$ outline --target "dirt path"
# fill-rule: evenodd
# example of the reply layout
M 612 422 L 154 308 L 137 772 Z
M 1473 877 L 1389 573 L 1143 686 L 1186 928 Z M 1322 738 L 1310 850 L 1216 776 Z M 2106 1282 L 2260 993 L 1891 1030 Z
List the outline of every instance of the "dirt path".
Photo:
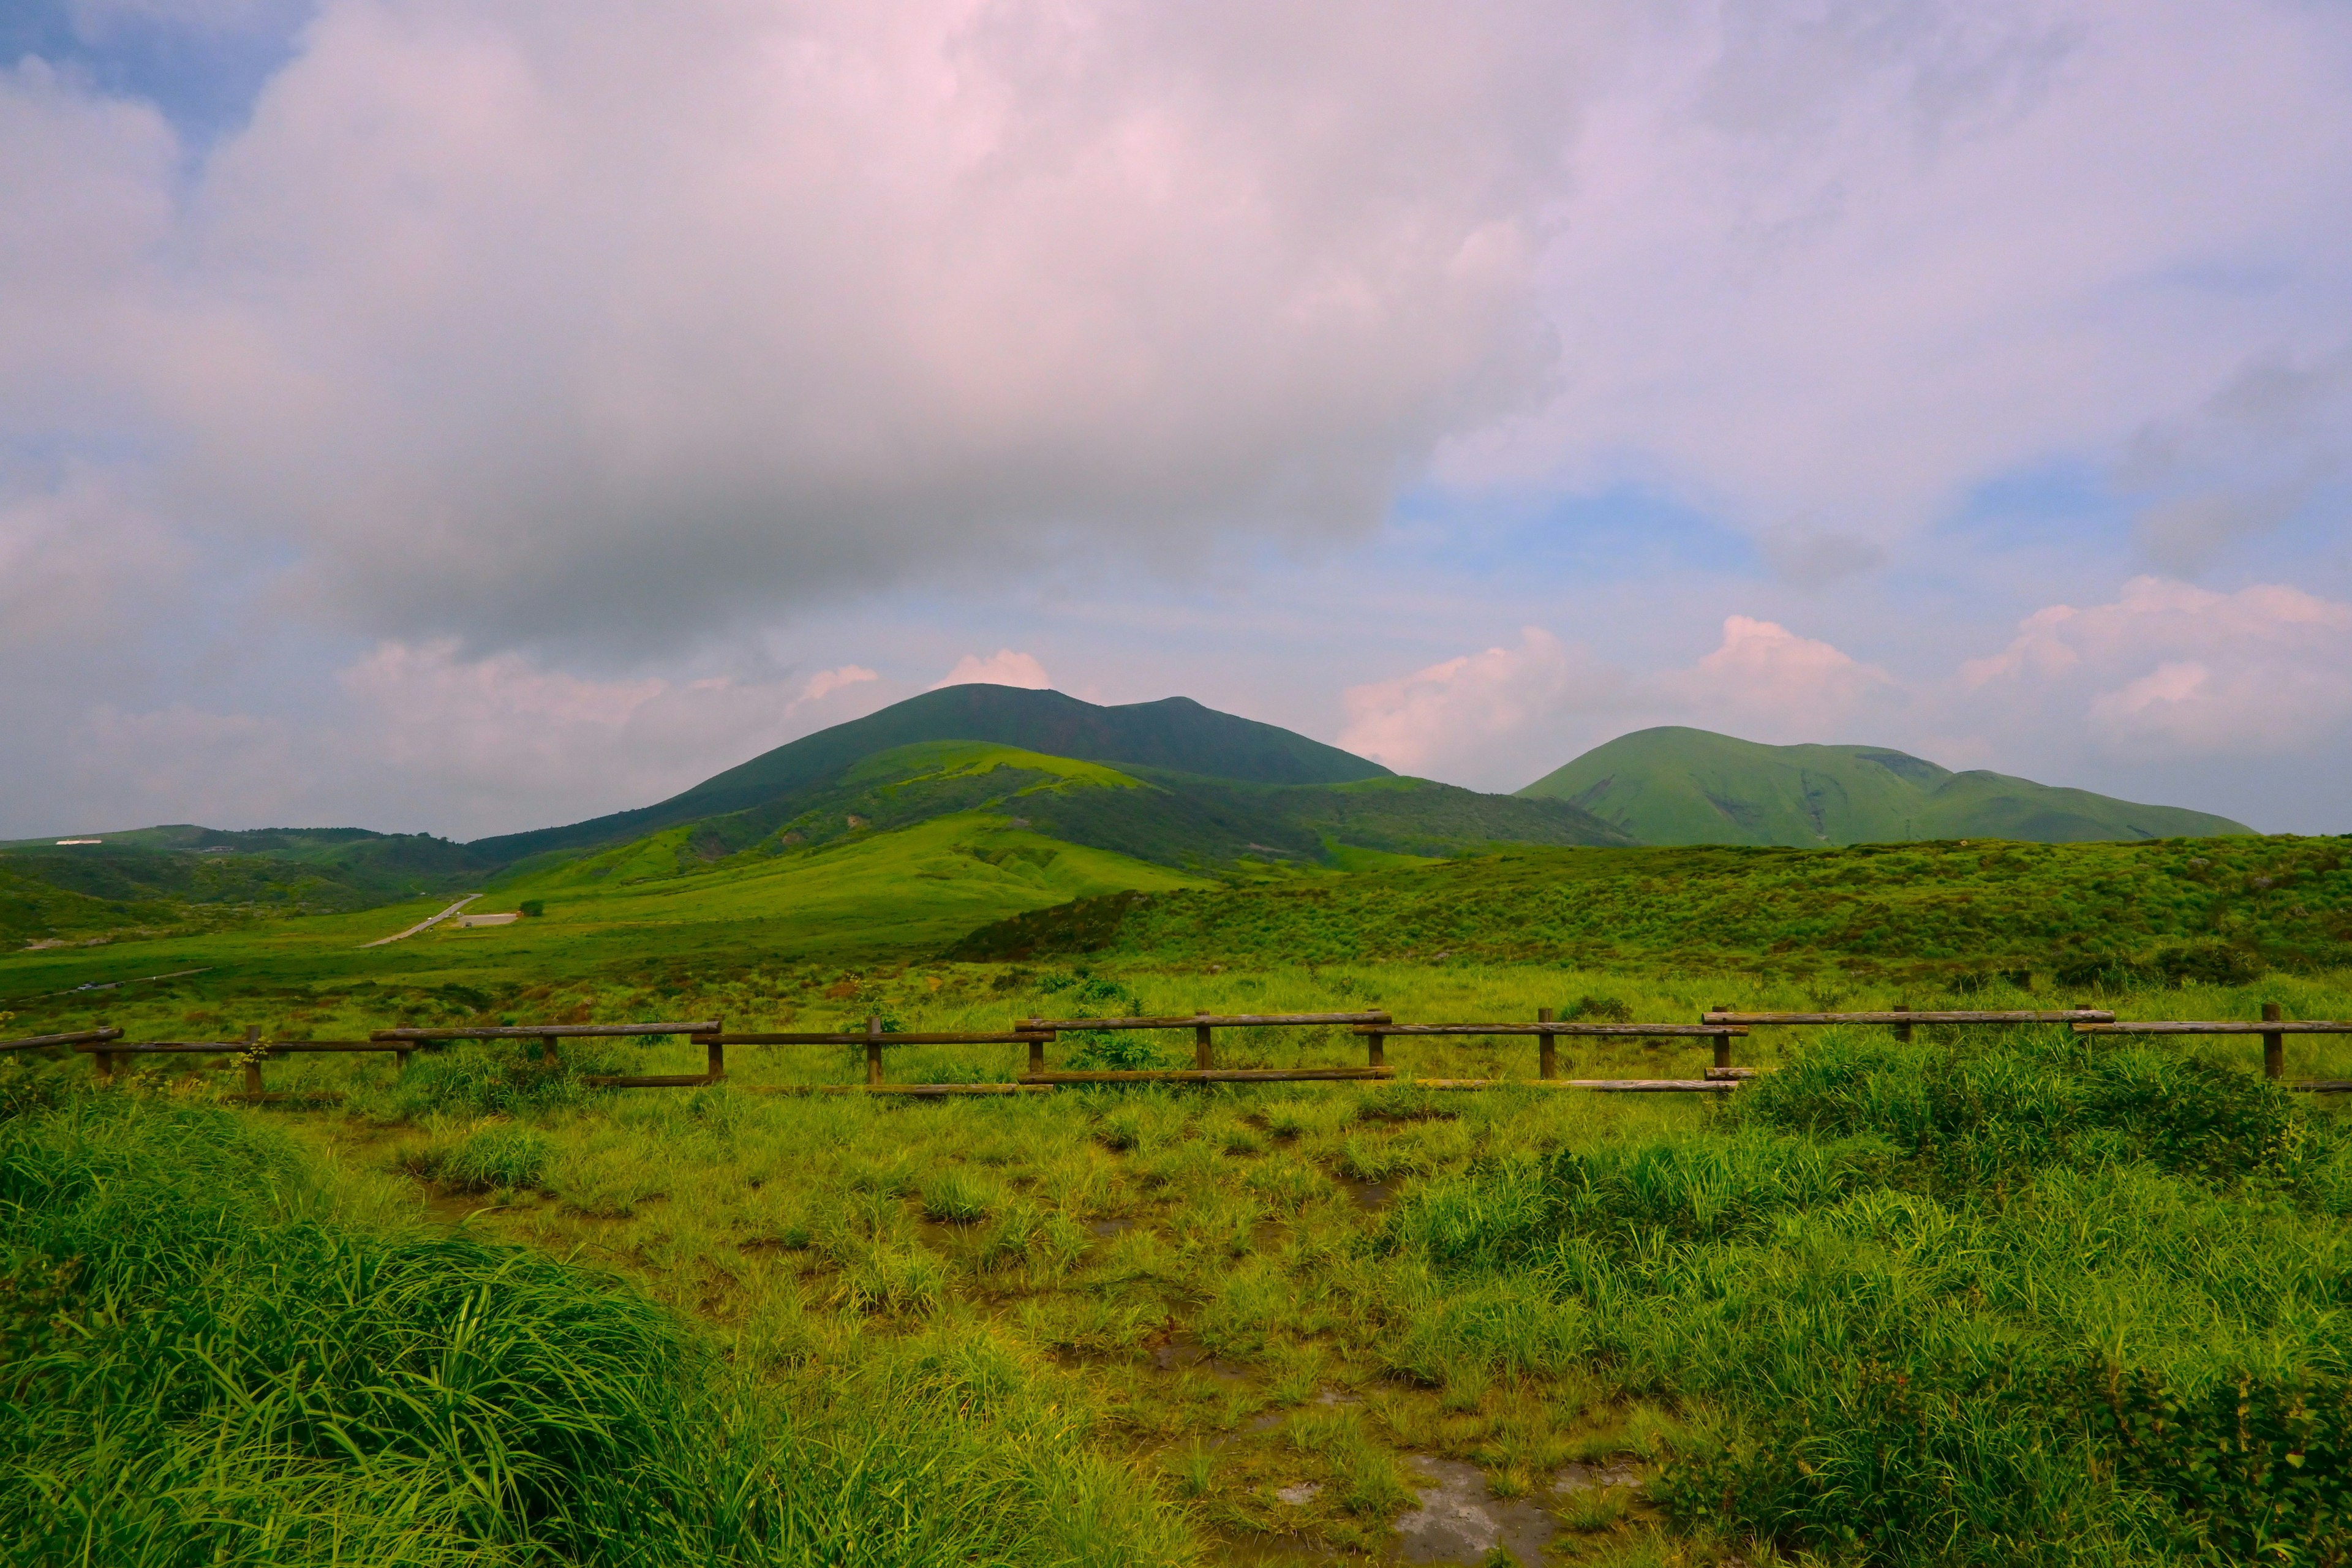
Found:
M 478 893 L 464 897 L 431 917 L 397 933 L 362 945 L 362 949 L 383 945 L 402 940 L 424 931 L 455 914 L 467 904 L 485 895 Z

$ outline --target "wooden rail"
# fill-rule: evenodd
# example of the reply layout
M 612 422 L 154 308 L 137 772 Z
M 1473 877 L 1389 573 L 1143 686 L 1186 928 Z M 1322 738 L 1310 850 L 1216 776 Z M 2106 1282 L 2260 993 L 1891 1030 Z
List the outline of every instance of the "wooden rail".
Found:
M 1052 1019 L 1026 1018 L 1016 1021 L 1016 1029 L 1032 1037 L 1027 1068 L 1019 1079 L 1024 1083 L 1274 1081 L 1388 1077 L 1375 1048 L 1370 1070 L 1326 1068 L 1276 1068 L 1219 1069 L 1215 1062 L 1214 1032 L 1219 1027 L 1353 1026 L 1389 1024 L 1391 1016 L 1383 1010 L 1344 1013 L 1302 1013 L 1250 1015 L 1198 1013 L 1182 1016 Z M 1115 1032 L 1191 1028 L 1194 1032 L 1195 1065 L 1192 1069 L 1160 1069 L 1110 1072 L 1048 1072 L 1045 1061 L 1045 1047 L 1061 1032 Z
M 268 1057 L 296 1054 L 391 1054 L 396 1058 L 396 1070 L 405 1072 L 414 1045 L 406 1042 L 364 1041 L 262 1041 L 257 1026 L 239 1041 L 160 1041 L 112 1043 L 105 1038 L 73 1045 L 75 1052 L 92 1056 L 94 1071 L 101 1081 L 111 1080 L 121 1058 L 160 1055 L 237 1056 L 243 1069 L 243 1090 L 230 1098 L 257 1103 L 289 1098 L 285 1092 L 266 1090 L 261 1067 Z M 121 1030 L 95 1032 L 119 1040 Z
M 2231 1020 L 2117 1022 L 2111 1020 L 2074 1025 L 2077 1034 L 2235 1036 L 2260 1035 L 2263 1042 L 2263 1072 L 2266 1079 L 2282 1080 L 2284 1074 L 2284 1037 L 2289 1034 L 2352 1034 L 2352 1022 L 2327 1020 L 2284 1021 L 2280 1004 L 2264 1003 L 2260 1021 Z M 2287 1087 L 2307 1092 L 2352 1092 L 2352 1080 L 2306 1080 Z
M 1717 1006 L 1695 1024 L 1565 1021 L 1540 1008 L 1537 1019 L 1399 1025 L 1386 1011 L 1020 1020 L 1008 1031 L 884 1031 L 879 1016 L 868 1016 L 865 1031 L 726 1032 L 720 1019 L 611 1025 L 567 1024 L 405 1027 L 374 1031 L 366 1041 L 262 1041 L 257 1026 L 237 1041 L 126 1041 L 120 1028 L 108 1027 L 0 1041 L 0 1051 L 64 1046 L 90 1056 L 99 1077 L 110 1080 L 121 1059 L 139 1056 L 238 1056 L 245 1071 L 244 1100 L 283 1100 L 263 1087 L 260 1065 L 272 1056 L 319 1053 L 391 1053 L 404 1072 L 412 1050 L 457 1040 L 539 1040 L 548 1047 L 565 1038 L 687 1037 L 708 1051 L 706 1073 L 593 1077 L 587 1083 L 608 1088 L 698 1088 L 725 1081 L 725 1046 L 863 1046 L 867 1071 L 864 1084 L 750 1086 L 771 1093 L 855 1092 L 936 1097 L 1049 1092 L 1058 1085 L 1166 1082 L 1395 1081 L 1434 1089 L 1492 1088 L 1511 1082 L 1604 1092 L 1728 1092 L 1757 1070 L 1731 1065 L 1731 1042 L 1759 1026 L 1889 1026 L 1903 1038 L 1916 1024 L 2068 1024 L 2083 1035 L 2263 1037 L 2265 1077 L 2282 1079 L 2284 1036 L 2352 1034 L 2352 1020 L 2284 1020 L 2278 1004 L 2264 1004 L 2261 1019 L 2116 1021 L 2110 1010 L 2088 1007 L 2025 1011 L 1889 1009 L 1849 1012 L 1742 1012 Z M 1560 1038 L 1707 1038 L 1716 1058 L 1703 1079 L 1560 1079 L 1554 1045 Z M 1536 1037 L 1539 1047 L 1538 1077 L 1530 1080 L 1398 1077 L 1383 1055 L 1390 1037 Z M 1346 1026 L 1367 1043 L 1368 1059 L 1362 1067 L 1220 1068 L 1214 1060 L 1213 1030 L 1223 1027 Z M 1195 1032 L 1196 1065 L 1187 1069 L 1046 1070 L 1043 1050 L 1064 1032 L 1186 1028 Z M 894 1046 L 1026 1045 L 1028 1068 L 1013 1082 L 890 1083 L 884 1075 L 884 1053 Z M 2352 1091 L 2352 1080 L 2309 1080 L 2284 1087 L 2312 1092 Z
M 1730 1039 L 1748 1034 L 1745 1026 L 1713 1023 L 1696 1025 L 1624 1023 L 1593 1024 L 1554 1020 L 1550 1008 L 1542 1008 L 1534 1022 L 1420 1025 L 1359 1025 L 1353 1032 L 1367 1037 L 1369 1061 L 1375 1066 L 1384 1062 L 1384 1042 L 1388 1037 L 1423 1036 L 1533 1036 L 1538 1039 L 1538 1082 L 1559 1082 L 1555 1040 L 1561 1036 L 1572 1037 L 1701 1037 L 1713 1039 L 1716 1068 L 1731 1068 Z M 1447 1087 L 1466 1087 L 1490 1080 L 1452 1079 L 1441 1080 Z M 1570 1080 L 1578 1087 L 1590 1087 L 1607 1080 Z M 1674 1080 L 1705 1089 L 1712 1086 L 1693 1080 Z
M 11 1051 L 64 1045 L 79 1045 L 89 1042 L 100 1042 L 120 1038 L 124 1031 L 109 1027 L 97 1029 L 25 1037 L 0 1043 L 0 1051 Z
M 764 1032 L 729 1034 L 713 1031 L 694 1036 L 695 1040 L 709 1048 L 714 1082 L 723 1076 L 723 1047 L 728 1045 L 862 1045 L 866 1051 L 866 1079 L 863 1085 L 812 1086 L 774 1086 L 784 1092 L 820 1089 L 831 1091 L 943 1095 L 1006 1092 L 1021 1086 L 953 1084 L 893 1085 L 885 1081 L 883 1051 L 898 1046 L 955 1044 L 1029 1044 L 1033 1061 L 1051 1035 L 1035 1031 L 992 1032 L 884 1032 L 879 1016 L 869 1015 L 864 1032 Z
M 612 1025 L 558 1025 L 405 1027 L 374 1031 L 370 1037 L 374 1041 L 441 1042 L 462 1040 L 532 1039 L 541 1043 L 541 1060 L 553 1060 L 555 1043 L 562 1039 L 674 1036 L 685 1035 L 707 1041 L 723 1029 L 722 1020 Z M 593 1087 L 618 1088 L 699 1087 L 718 1083 L 725 1078 L 722 1047 L 710 1043 L 708 1049 L 708 1069 L 703 1075 L 597 1076 L 584 1080 Z

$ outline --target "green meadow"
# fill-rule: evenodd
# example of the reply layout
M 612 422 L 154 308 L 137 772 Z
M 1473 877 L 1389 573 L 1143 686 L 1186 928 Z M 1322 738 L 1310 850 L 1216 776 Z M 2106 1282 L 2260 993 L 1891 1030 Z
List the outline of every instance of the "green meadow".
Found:
M 86 1058 L 56 1054 L 0 1066 L 0 1522 L 12 1561 L 47 1563 L 1232 1563 L 1386 1561 L 1549 1563 L 2331 1563 L 2352 1551 L 2351 1135 L 2333 1102 L 2262 1080 L 2258 1042 L 2078 1037 L 2063 1028 L 1919 1027 L 1907 1044 L 1882 1029 L 1757 1031 L 1738 1049 L 1763 1075 L 1726 1100 L 1339 1083 L 1120 1089 L 906 1102 L 793 1091 L 861 1078 L 855 1050 L 735 1047 L 719 1087 L 600 1092 L 597 1072 L 698 1070 L 686 1041 L 461 1046 L 415 1057 L 288 1057 L 266 1064 L 279 1105 L 225 1104 L 233 1058 L 147 1060 L 100 1089 Z M 111 1022 L 143 1038 L 346 1038 L 386 1025 L 724 1018 L 730 1028 L 1003 1029 L 1018 1016 L 1387 1008 L 1401 1021 L 1571 1016 L 1690 1021 L 1701 1009 L 2109 1005 L 2126 1016 L 2352 1016 L 2340 840 L 1820 850 L 1568 850 L 1210 880 L 966 814 L 794 856 L 714 860 L 661 837 L 496 885 L 473 909 L 541 908 L 517 923 L 361 947 L 442 908 L 447 896 L 181 938 L 39 950 L 0 958 L 11 1035 Z M 1531 1078 L 1532 1040 L 1390 1041 L 1401 1076 Z M 1327 1027 L 1220 1034 L 1233 1065 L 1360 1062 L 1355 1037 Z M 1694 1077 L 1705 1050 L 1630 1041 L 1561 1049 L 1573 1077 Z M 894 1050 L 898 1080 L 1009 1079 L 1021 1047 Z M 1181 1035 L 1064 1040 L 1062 1061 L 1189 1055 Z M 2352 1045 L 2290 1036 L 2288 1078 L 2352 1078 Z

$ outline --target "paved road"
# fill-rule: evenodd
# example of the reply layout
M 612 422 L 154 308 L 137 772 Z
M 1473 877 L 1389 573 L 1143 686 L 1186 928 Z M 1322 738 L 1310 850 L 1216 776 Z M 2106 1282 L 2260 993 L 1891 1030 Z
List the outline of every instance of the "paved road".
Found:
M 425 930 L 462 910 L 466 905 L 482 897 L 479 893 L 466 896 L 433 916 L 400 932 L 362 945 L 364 949 L 383 945 L 399 941 Z

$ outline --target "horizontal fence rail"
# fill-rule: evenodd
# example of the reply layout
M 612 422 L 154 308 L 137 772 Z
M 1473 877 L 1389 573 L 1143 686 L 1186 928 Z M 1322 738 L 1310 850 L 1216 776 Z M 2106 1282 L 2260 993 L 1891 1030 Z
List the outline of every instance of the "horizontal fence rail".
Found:
M 2077 1034 L 2196 1036 L 2258 1035 L 2263 1038 L 2264 1077 L 2273 1080 L 2284 1079 L 2284 1037 L 2288 1034 L 2352 1034 L 2352 1022 L 2324 1020 L 2284 1020 L 2280 1004 L 2265 1003 L 2260 1021 L 2231 1020 L 2118 1022 L 2074 1025 Z M 2352 1080 L 2305 1080 L 2287 1087 L 2305 1092 L 2352 1092 Z
M 1547 1007 L 1534 1022 L 1410 1025 L 1360 1025 L 1353 1031 L 1367 1037 L 1370 1063 L 1384 1063 L 1384 1042 L 1389 1037 L 1442 1036 L 1535 1037 L 1538 1042 L 1538 1082 L 1588 1089 L 1637 1083 L 1645 1090 L 1655 1090 L 1658 1084 L 1673 1084 L 1698 1092 L 1728 1087 L 1712 1079 L 1732 1071 L 1730 1039 L 1748 1034 L 1745 1026 L 1717 1024 L 1683 1025 L 1631 1023 L 1584 1023 L 1554 1019 Z M 1706 1080 L 1560 1080 L 1558 1076 L 1556 1039 L 1560 1037 L 1578 1037 L 1665 1038 L 1699 1037 L 1714 1041 L 1715 1070 Z M 1427 1086 L 1452 1088 L 1486 1087 L 1493 1079 L 1421 1080 Z
M 928 1097 L 1045 1093 L 1061 1085 L 1386 1080 L 1429 1089 L 1483 1089 L 1512 1084 L 1605 1092 L 1729 1092 L 1758 1070 L 1731 1064 L 1732 1043 L 1759 1026 L 1885 1026 L 1906 1039 L 1914 1025 L 2070 1025 L 2079 1036 L 2262 1037 L 2266 1079 L 2282 1079 L 2284 1036 L 2352 1035 L 2352 1020 L 2284 1020 L 2278 1004 L 2264 1004 L 2262 1019 L 2117 1020 L 2110 1010 L 2083 1006 L 2035 1011 L 1915 1010 L 1762 1012 L 1711 1008 L 1700 1023 L 1591 1022 L 1558 1018 L 1544 1008 L 1534 1020 L 1399 1024 L 1385 1011 L 1282 1014 L 1198 1014 L 1156 1017 L 1023 1018 L 1003 1031 L 885 1031 L 879 1016 L 868 1016 L 865 1031 L 726 1031 L 719 1019 L 625 1024 L 557 1024 L 403 1027 L 373 1031 L 366 1040 L 262 1040 L 257 1026 L 238 1040 L 128 1040 L 113 1026 L 0 1041 L 0 1051 L 63 1047 L 90 1057 L 100 1079 L 112 1079 L 120 1061 L 137 1057 L 234 1057 L 245 1070 L 244 1100 L 289 1099 L 264 1089 L 261 1066 L 272 1057 L 309 1054 L 393 1054 L 404 1073 L 412 1052 L 467 1040 L 540 1041 L 545 1058 L 562 1039 L 686 1037 L 708 1051 L 705 1073 L 588 1077 L 591 1086 L 612 1088 L 699 1088 L 726 1081 L 725 1047 L 864 1047 L 866 1082 L 750 1086 L 765 1092 L 865 1093 Z M 1555 1052 L 1560 1039 L 1706 1039 L 1714 1046 L 1714 1063 L 1701 1079 L 1579 1079 L 1559 1077 Z M 1539 1047 L 1537 1078 L 1400 1078 L 1383 1054 L 1389 1038 L 1535 1037 Z M 1213 1036 L 1218 1027 L 1343 1027 L 1365 1042 L 1369 1059 L 1360 1067 L 1236 1067 L 1217 1065 Z M 1044 1049 L 1066 1034 L 1190 1028 L 1195 1033 L 1196 1064 L 1189 1068 L 1046 1069 Z M 885 1053 L 893 1047 L 945 1045 L 1026 1046 L 1026 1068 L 1011 1082 L 892 1083 L 885 1076 Z M 2305 1092 L 2352 1091 L 2351 1080 L 2304 1080 L 2283 1086 Z
M 92 1056 L 94 1068 L 101 1080 L 112 1079 L 119 1058 L 149 1055 L 236 1056 L 243 1070 L 243 1092 L 231 1098 L 257 1102 L 287 1099 L 287 1093 L 268 1091 L 262 1079 L 262 1064 L 272 1056 L 294 1054 L 391 1054 L 396 1058 L 396 1070 L 405 1072 L 414 1045 L 406 1042 L 364 1041 L 262 1041 L 257 1026 L 238 1041 L 162 1041 L 75 1044 L 75 1052 Z
M 2115 1019 L 2112 1011 L 2084 1007 L 2036 1011 L 1916 1011 L 1898 1007 L 1893 1010 L 1844 1012 L 1739 1012 L 1717 1007 L 1703 1015 L 1704 1023 L 1759 1026 L 1787 1026 L 1842 1025 L 1885 1025 L 1902 1028 L 1919 1024 L 1997 1024 L 2105 1023 Z
M 716 1035 L 724 1027 L 722 1020 L 706 1020 L 615 1025 L 557 1025 L 408 1027 L 374 1031 L 370 1037 L 376 1041 L 445 1042 L 463 1040 L 529 1039 L 541 1043 L 541 1060 L 553 1060 L 555 1044 L 562 1039 L 689 1036 L 702 1038 Z M 664 1088 L 709 1086 L 725 1079 L 723 1050 L 716 1045 L 709 1047 L 707 1072 L 700 1075 L 598 1076 L 585 1080 L 595 1088 Z
M 1356 1012 L 1226 1015 L 1202 1013 L 1179 1016 L 1017 1020 L 1016 1028 L 1034 1036 L 1021 1083 L 1044 1085 L 1127 1082 L 1307 1081 L 1344 1078 L 1383 1079 L 1391 1076 L 1377 1060 L 1366 1069 L 1320 1068 L 1219 1068 L 1215 1062 L 1214 1032 L 1219 1027 L 1298 1027 L 1389 1024 L 1391 1016 L 1383 1010 Z M 1195 1067 L 1190 1069 L 1148 1069 L 1108 1071 L 1048 1071 L 1043 1052 L 1059 1033 L 1120 1032 L 1189 1028 L 1194 1032 Z
M 121 1029 L 109 1027 L 90 1030 L 32 1037 L 0 1042 L 0 1051 L 7 1051 L 105 1041 L 120 1038 L 123 1033 Z
M 889 1084 L 885 1079 L 883 1052 L 887 1048 L 904 1046 L 957 1044 L 1027 1044 L 1033 1059 L 1052 1035 L 1034 1030 L 1005 1032 L 885 1032 L 879 1016 L 868 1016 L 865 1032 L 761 1032 L 730 1034 L 717 1031 L 695 1035 L 694 1040 L 709 1047 L 713 1082 L 723 1076 L 723 1049 L 727 1045 L 759 1046 L 796 1045 L 864 1046 L 866 1054 L 866 1082 L 862 1085 L 771 1086 L 784 1092 L 830 1091 L 844 1092 L 864 1091 L 890 1094 L 945 1095 L 1012 1092 L 1025 1087 L 1019 1084 Z

